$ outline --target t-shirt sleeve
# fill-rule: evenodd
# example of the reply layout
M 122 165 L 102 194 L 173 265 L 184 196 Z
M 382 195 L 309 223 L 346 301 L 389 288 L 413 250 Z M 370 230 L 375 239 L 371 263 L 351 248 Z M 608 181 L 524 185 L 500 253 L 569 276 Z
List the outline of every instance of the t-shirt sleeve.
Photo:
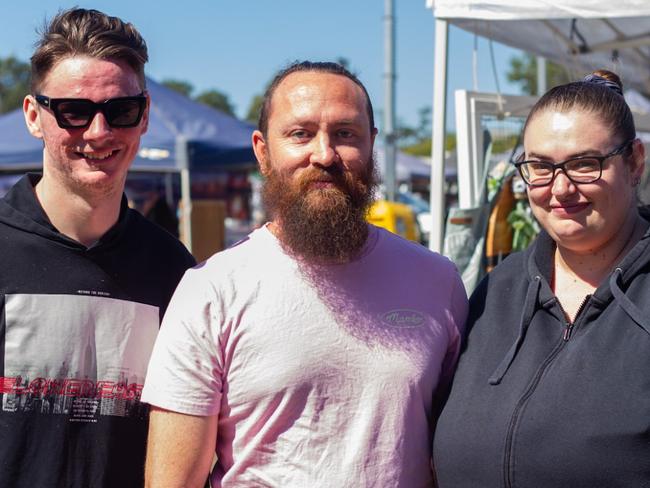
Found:
M 220 323 L 216 294 L 210 283 L 202 278 L 201 269 L 192 269 L 185 274 L 173 296 L 162 323 L 150 360 L 142 396 L 142 401 L 164 409 L 187 414 L 205 416 L 218 414 L 221 400 L 223 363 L 219 342 Z

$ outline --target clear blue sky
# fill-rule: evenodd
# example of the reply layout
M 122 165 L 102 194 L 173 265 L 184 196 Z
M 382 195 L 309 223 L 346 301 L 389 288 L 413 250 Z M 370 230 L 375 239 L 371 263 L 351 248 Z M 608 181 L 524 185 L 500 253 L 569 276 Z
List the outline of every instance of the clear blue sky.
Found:
M 38 28 L 59 9 L 75 6 L 98 9 L 132 22 L 144 36 L 149 46 L 150 60 L 146 68 L 148 75 L 159 81 L 170 78 L 185 80 L 193 84 L 197 92 L 213 88 L 223 91 L 230 97 L 238 115 L 244 115 L 253 96 L 261 91 L 275 71 L 294 59 L 331 60 L 344 56 L 367 87 L 378 113 L 383 107 L 384 40 L 384 2 L 380 0 L 330 0 L 326 2 L 285 0 L 157 0 L 104 0 L 86 1 L 18 0 L 4 6 L 0 21 L 0 57 L 14 55 L 25 61 L 29 59 Z M 418 109 L 432 104 L 434 18 L 423 0 L 394 0 L 396 5 L 397 39 L 397 117 L 408 124 L 417 124 Z M 449 91 L 459 88 L 472 89 L 472 50 L 475 37 L 452 26 L 450 32 Z M 495 87 L 487 41 L 479 38 L 479 90 L 494 91 Z M 519 93 L 518 88 L 505 82 L 508 60 L 520 52 L 500 45 L 495 45 L 496 64 L 502 92 Z

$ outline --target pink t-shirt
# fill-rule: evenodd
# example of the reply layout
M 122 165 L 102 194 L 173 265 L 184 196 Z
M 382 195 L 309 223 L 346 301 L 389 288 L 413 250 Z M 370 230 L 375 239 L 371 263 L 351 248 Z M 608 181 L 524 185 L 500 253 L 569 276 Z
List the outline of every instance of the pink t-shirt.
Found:
M 424 487 L 433 485 L 431 469 L 432 397 L 440 381 L 449 381 L 458 357 L 460 335 L 467 313 L 467 297 L 454 265 L 447 259 L 373 226 L 361 258 L 348 264 L 306 268 L 287 255 L 266 227 L 252 233 L 243 243 L 218 254 L 185 274 L 170 304 L 154 348 L 143 392 L 143 400 L 162 408 L 192 415 L 219 415 L 216 451 L 218 460 L 211 478 L 214 487 L 242 486 L 303 487 Z

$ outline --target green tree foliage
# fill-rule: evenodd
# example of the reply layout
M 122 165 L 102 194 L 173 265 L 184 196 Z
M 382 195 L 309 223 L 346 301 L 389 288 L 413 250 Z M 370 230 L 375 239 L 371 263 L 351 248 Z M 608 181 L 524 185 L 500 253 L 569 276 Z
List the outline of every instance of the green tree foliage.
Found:
M 419 119 L 417 126 L 412 127 L 399 122 L 396 133 L 398 145 L 402 147 L 407 147 L 413 145 L 417 145 L 431 136 L 431 111 L 430 107 L 424 107 L 419 109 L 418 113 Z
M 253 97 L 251 101 L 246 115 L 245 120 L 253 124 L 257 124 L 259 118 L 259 114 L 262 106 L 263 100 L 263 94 L 258 94 Z
M 253 96 L 249 105 L 245 119 L 248 122 L 252 124 L 257 125 L 259 118 L 260 113 L 263 103 L 264 99 L 264 95 L 270 86 L 273 80 L 271 79 L 266 83 L 262 92 L 257 94 Z
M 515 146 L 519 140 L 518 134 L 511 134 L 504 136 L 495 138 L 493 141 L 492 152 L 494 154 L 499 154 L 507 151 L 511 151 Z
M 514 57 L 510 59 L 510 69 L 507 74 L 508 81 L 519 84 L 524 93 L 530 95 L 537 95 L 537 58 L 530 54 L 526 53 L 520 57 Z M 562 66 L 547 60 L 546 65 L 546 82 L 548 88 L 558 85 L 567 83 L 571 81 L 567 70 Z
M 215 89 L 211 89 L 201 93 L 195 97 L 196 101 L 214 108 L 234 117 L 235 115 L 234 108 L 227 95 Z
M 186 81 L 182 80 L 166 79 L 161 82 L 161 84 L 177 92 L 182 94 L 187 97 L 190 98 L 194 88 L 192 84 Z
M 195 87 L 190 83 L 184 80 L 166 79 L 161 82 L 161 84 L 189 98 L 192 98 L 196 101 L 226 113 L 234 117 L 236 116 L 234 112 L 234 107 L 230 101 L 228 95 L 216 89 L 207 90 L 202 92 L 195 97 L 191 97 Z
M 29 85 L 30 79 L 30 67 L 28 63 L 23 62 L 12 56 L 5 58 L 0 58 L 0 113 L 6 113 L 22 106 L 22 102 L 26 94 L 28 94 L 30 89 Z
M 431 155 L 432 143 L 431 138 L 427 138 L 418 142 L 408 145 L 401 147 L 400 150 L 405 153 L 416 156 L 422 156 L 426 157 Z
M 431 155 L 432 146 L 431 133 L 431 107 L 423 107 L 418 110 L 419 119 L 417 126 L 413 127 L 402 125 L 399 128 L 397 133 L 400 150 L 408 154 L 427 157 Z M 456 137 L 455 133 L 447 133 L 445 137 L 445 150 L 449 151 L 455 149 L 456 145 Z
M 432 149 L 432 141 L 431 137 L 427 137 L 413 144 L 400 147 L 400 150 L 408 154 L 421 157 L 430 157 Z M 445 137 L 445 151 L 453 151 L 456 147 L 456 133 L 447 133 Z

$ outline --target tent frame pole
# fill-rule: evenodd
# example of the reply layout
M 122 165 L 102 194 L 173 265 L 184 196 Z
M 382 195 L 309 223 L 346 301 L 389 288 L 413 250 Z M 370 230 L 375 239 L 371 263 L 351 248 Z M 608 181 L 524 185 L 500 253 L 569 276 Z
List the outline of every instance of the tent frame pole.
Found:
M 384 163 L 385 174 L 384 183 L 386 200 L 391 201 L 396 201 L 396 155 L 395 112 L 396 102 L 395 98 L 396 72 L 395 68 L 396 64 L 395 47 L 395 6 L 393 0 L 385 0 L 384 33 L 384 65 L 385 69 L 384 78 L 384 94 L 385 98 L 384 117 L 384 138 L 385 154 Z
M 191 253 L 193 252 L 192 233 L 192 222 L 191 224 L 192 215 L 191 185 L 189 163 L 189 145 L 187 139 L 182 135 L 178 135 L 176 139 L 176 157 L 178 166 L 180 169 L 182 210 L 183 215 L 181 220 L 182 224 L 182 232 L 184 244 Z
M 443 248 L 445 209 L 445 149 L 446 115 L 447 69 L 448 47 L 448 21 L 436 18 L 435 26 L 434 72 L 433 95 L 432 141 L 430 188 L 430 204 L 432 220 L 431 234 L 428 247 L 435 252 L 442 252 Z

